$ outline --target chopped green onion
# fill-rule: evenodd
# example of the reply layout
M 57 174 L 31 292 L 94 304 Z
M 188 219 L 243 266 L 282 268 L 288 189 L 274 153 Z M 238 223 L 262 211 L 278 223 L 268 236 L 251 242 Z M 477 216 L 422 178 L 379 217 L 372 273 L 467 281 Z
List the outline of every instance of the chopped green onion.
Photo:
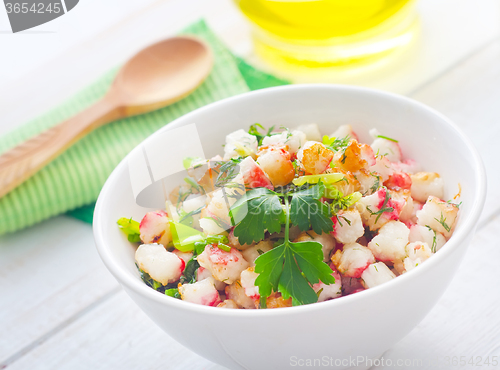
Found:
M 182 252 L 189 252 L 194 250 L 195 244 L 196 242 L 205 241 L 205 235 L 201 232 L 195 229 L 183 224 L 172 221 L 169 221 L 170 229 L 172 236 L 173 243 L 176 249 Z
M 181 299 L 180 292 L 179 294 L 178 288 L 173 288 L 171 289 L 166 289 L 165 292 L 166 295 L 174 298 Z
M 398 143 L 399 141 L 395 139 L 385 136 L 381 135 L 379 135 L 376 137 L 388 140 L 394 142 Z
M 206 160 L 200 157 L 187 157 L 183 159 L 183 167 L 187 170 L 190 168 L 195 168 L 201 166 Z
M 292 181 L 294 185 L 299 186 L 306 184 L 304 183 L 315 184 L 320 181 L 326 184 L 330 184 L 335 183 L 341 181 L 344 177 L 344 175 L 340 173 L 333 173 L 331 174 L 310 175 L 302 176 L 296 178 Z
M 140 236 L 140 226 L 139 222 L 132 220 L 132 218 L 120 218 L 117 222 L 117 223 L 121 229 L 127 236 L 128 240 L 131 242 L 139 242 L 141 241 Z
M 218 243 L 217 245 L 219 249 L 220 249 L 226 252 L 231 252 L 231 247 L 227 245 L 222 243 Z
M 227 244 L 228 242 L 228 238 L 224 235 L 208 235 L 206 239 L 208 244 L 217 243 L 222 243 Z

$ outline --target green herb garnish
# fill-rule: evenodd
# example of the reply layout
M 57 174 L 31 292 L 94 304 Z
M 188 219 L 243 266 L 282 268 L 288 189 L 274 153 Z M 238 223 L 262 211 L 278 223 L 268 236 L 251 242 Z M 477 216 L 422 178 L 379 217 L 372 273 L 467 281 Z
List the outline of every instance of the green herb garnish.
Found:
M 321 182 L 309 188 L 292 193 L 292 196 L 290 210 L 290 219 L 291 223 L 299 227 L 301 231 L 305 231 L 311 228 L 318 234 L 331 232 L 333 229 L 333 222 L 331 219 L 331 211 L 329 206 L 319 200 L 323 195 L 325 191 L 325 187 Z
M 438 218 L 433 218 L 440 223 L 447 232 L 450 232 L 451 228 L 448 224 L 445 223 L 446 219 L 443 214 L 442 212 L 441 215 L 440 220 L 436 219 Z
M 237 176 L 239 172 L 239 163 L 243 160 L 242 156 L 237 158 L 233 158 L 227 161 L 215 162 L 216 166 L 220 166 L 218 170 L 219 171 L 217 177 L 215 181 L 215 187 L 223 187 Z
M 380 187 L 380 183 L 381 177 L 376 174 L 375 172 L 371 172 L 370 175 L 374 177 L 375 177 L 375 181 L 371 188 L 370 189 L 372 193 L 376 192 L 379 187 Z
M 272 233 L 279 232 L 285 220 L 285 214 L 282 207 L 278 193 L 265 188 L 257 188 L 249 191 L 238 200 L 234 204 L 231 208 L 230 213 L 234 223 L 238 224 L 234 230 L 234 235 L 237 236 L 241 244 L 251 244 L 254 242 L 258 242 L 264 239 L 265 229 Z
M 223 243 L 220 243 L 220 241 L 217 245 L 218 248 L 226 252 L 231 252 L 231 247 Z
M 131 218 L 127 219 L 128 218 L 120 218 L 117 222 L 117 223 L 121 229 L 127 236 L 128 240 L 131 242 L 141 242 L 140 235 L 139 222 L 135 221 Z
M 431 247 L 431 251 L 434 253 L 436 252 L 437 242 L 437 236 L 436 231 L 431 228 L 430 226 L 426 225 L 426 226 L 429 230 L 433 232 L 433 242 Z
M 192 255 L 194 256 L 187 262 L 184 270 L 182 275 L 180 279 L 180 283 L 182 284 L 189 283 L 194 283 L 197 281 L 196 276 L 196 271 L 200 266 L 196 258 L 196 255 Z
M 322 143 L 329 149 L 333 151 L 345 150 L 349 144 L 350 140 L 351 139 L 349 135 L 343 138 L 330 137 L 326 135 L 324 137 L 323 135 Z
M 399 141 L 395 139 L 385 136 L 381 135 L 377 135 L 378 138 L 386 139 L 387 140 L 398 143 Z
M 173 288 L 171 289 L 166 289 L 165 292 L 166 295 L 177 299 L 181 299 L 180 292 L 179 294 L 178 288 Z
M 182 209 L 181 208 L 178 212 L 180 217 L 179 219 L 179 223 L 181 223 L 185 225 L 192 226 L 193 220 L 193 216 L 200 213 L 204 206 L 203 206 L 188 213 L 187 213 Z
M 196 168 L 201 166 L 207 161 L 200 157 L 187 157 L 183 159 L 183 167 L 187 170 L 190 168 Z
M 262 141 L 264 137 L 269 136 L 271 136 L 275 126 L 270 127 L 265 134 L 260 132 L 259 133 L 259 128 L 263 130 L 265 130 L 265 129 L 261 124 L 257 123 L 256 123 L 252 125 L 251 125 L 249 129 L 248 133 L 256 137 L 258 142 L 258 146 L 262 145 Z
M 153 279 L 152 279 L 150 275 L 141 269 L 139 267 L 138 269 L 141 275 L 141 279 L 149 286 L 155 290 L 163 292 L 165 288 L 164 288 L 163 284 Z
M 381 208 L 376 212 L 373 212 L 367 205 L 366 209 L 370 212 L 371 216 L 377 215 L 375 222 L 376 223 L 377 223 L 382 214 L 386 212 L 390 212 L 389 213 L 394 211 L 394 207 L 386 207 L 387 204 L 390 199 L 390 194 L 387 188 L 383 187 L 385 190 L 385 196 L 384 201 Z
M 285 234 L 284 243 L 261 255 L 255 261 L 255 272 L 260 273 L 255 282 L 259 288 L 261 308 L 266 308 L 266 298 L 271 295 L 273 291 L 281 293 L 284 299 L 292 298 L 292 304 L 297 305 L 308 304 L 317 302 L 318 298 L 317 294 L 313 290 L 312 285 L 321 281 L 326 284 L 330 284 L 335 283 L 335 278 L 331 275 L 332 271 L 328 265 L 323 262 L 323 256 L 322 247 L 320 243 L 312 241 L 294 243 L 289 240 L 289 236 L 290 216 L 288 208 L 288 196 L 284 196 L 285 208 Z

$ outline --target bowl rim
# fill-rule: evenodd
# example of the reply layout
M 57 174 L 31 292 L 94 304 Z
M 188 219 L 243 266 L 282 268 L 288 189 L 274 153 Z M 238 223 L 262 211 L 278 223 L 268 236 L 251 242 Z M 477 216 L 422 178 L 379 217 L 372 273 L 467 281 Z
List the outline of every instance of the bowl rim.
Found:
M 486 196 L 486 175 L 484 165 L 479 154 L 469 138 L 449 119 L 441 113 L 426 105 L 408 97 L 385 91 L 371 88 L 347 85 L 333 84 L 295 84 L 268 88 L 248 92 L 214 102 L 192 111 L 176 119 L 153 133 L 140 143 L 124 158 L 120 162 L 107 179 L 99 195 L 94 212 L 93 230 L 97 250 L 103 262 L 118 282 L 139 295 L 163 305 L 169 305 L 173 308 L 189 311 L 193 313 L 254 318 L 277 315 L 294 315 L 304 311 L 322 310 L 352 303 L 391 288 L 399 284 L 404 284 L 407 279 L 415 279 L 419 274 L 423 274 L 449 255 L 456 251 L 455 247 L 468 235 L 474 232 L 478 220 L 483 208 Z M 470 215 L 443 248 L 431 258 L 419 267 L 388 282 L 362 292 L 323 302 L 307 305 L 290 307 L 268 310 L 226 310 L 215 307 L 200 305 L 171 298 L 152 289 L 145 284 L 128 273 L 118 262 L 113 259 L 105 241 L 106 231 L 103 227 L 101 220 L 104 210 L 103 201 L 112 190 L 111 185 L 121 172 L 125 170 L 128 159 L 135 150 L 137 150 L 159 132 L 168 129 L 181 125 L 195 115 L 232 104 L 234 102 L 246 99 L 251 96 L 266 96 L 290 90 L 322 90 L 322 89 L 354 92 L 371 95 L 375 95 L 409 104 L 420 110 L 424 110 L 436 116 L 459 136 L 464 143 L 473 160 L 473 165 L 476 170 L 475 183 L 477 190 L 473 199 Z

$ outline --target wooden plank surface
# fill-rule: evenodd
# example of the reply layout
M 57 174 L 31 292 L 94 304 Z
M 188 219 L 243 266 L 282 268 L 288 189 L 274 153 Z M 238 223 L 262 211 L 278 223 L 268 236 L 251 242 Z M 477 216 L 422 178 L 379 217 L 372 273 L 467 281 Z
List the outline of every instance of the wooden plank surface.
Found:
M 124 292 L 120 291 L 104 302 L 57 333 L 9 366 L 8 369 L 54 370 L 52 369 L 67 370 L 91 369 L 95 370 L 122 369 L 175 369 L 191 370 L 208 369 L 217 370 L 224 369 L 189 351 L 176 342 L 155 325 L 131 300 Z
M 447 367 L 447 362 L 463 356 L 468 360 L 473 357 L 500 356 L 500 325 L 498 314 L 499 291 L 495 284 L 500 278 L 500 271 L 497 267 L 500 256 L 496 235 L 500 225 L 500 218 L 496 218 L 481 228 L 467 253 L 455 278 L 442 298 L 431 312 L 411 333 L 383 355 L 384 360 L 395 364 L 400 360 L 412 360 L 414 365 L 405 368 L 412 369 L 470 369 L 470 365 L 463 367 Z M 120 291 L 68 325 L 15 361 L 8 368 L 14 370 L 29 369 L 34 370 L 71 369 L 204 369 L 221 370 L 224 369 L 198 356 L 175 342 L 146 317 L 124 292 Z M 379 369 L 390 369 L 392 366 L 380 366 Z
M 31 233 L 20 233 L 14 238 L 7 236 L 0 237 L 0 294 L 1 300 L 0 321 L 2 330 L 0 336 L 0 364 L 9 363 L 29 350 L 57 328 L 65 325 L 75 317 L 118 288 L 118 284 L 101 262 L 95 249 L 90 225 L 83 224 L 79 221 L 65 217 L 59 217 L 34 226 Z
M 488 188 L 488 195 L 483 214 L 481 218 L 483 222 L 491 217 L 500 210 L 500 194 L 497 190 L 500 179 L 500 172 L 498 168 L 498 160 L 500 129 L 500 106 L 499 102 L 500 94 L 500 40 L 496 39 L 490 45 L 459 65 L 448 73 L 429 84 L 422 87 L 410 96 L 433 107 L 453 120 L 475 144 L 481 155 L 487 170 Z

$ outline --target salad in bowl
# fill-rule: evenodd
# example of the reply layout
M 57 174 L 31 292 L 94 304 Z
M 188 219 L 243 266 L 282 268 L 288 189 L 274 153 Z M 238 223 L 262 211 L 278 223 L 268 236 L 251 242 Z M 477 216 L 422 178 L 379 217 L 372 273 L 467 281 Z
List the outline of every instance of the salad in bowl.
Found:
M 383 135 L 376 129 L 369 130 L 370 143 L 362 143 L 350 124 L 339 125 L 325 135 L 315 123 L 290 128 L 282 126 L 265 128 L 259 124 L 253 124 L 249 130 L 236 130 L 225 137 L 224 152 L 211 158 L 186 157 L 183 162 L 187 177 L 168 196 L 164 209 L 147 212 L 139 223 L 127 217 L 117 221 L 130 240 L 138 243 L 134 259 L 144 282 L 152 288 L 175 299 L 203 305 L 237 309 L 265 309 L 303 305 L 335 299 L 363 291 L 391 280 L 416 268 L 439 251 L 452 235 L 459 215 L 460 192 L 452 199 L 444 200 L 444 180 L 437 172 L 427 172 L 414 160 L 403 155 L 405 148 L 401 147 L 397 139 Z
M 450 120 L 419 102 L 382 91 L 342 85 L 292 85 L 260 90 L 225 99 L 186 114 L 162 128 L 134 149 L 117 167 L 103 187 L 96 206 L 93 225 L 97 249 L 105 265 L 140 309 L 176 341 L 207 359 L 230 369 L 276 369 L 293 368 L 290 358 L 315 359 L 332 358 L 344 363 L 335 368 L 349 368 L 349 358 L 379 358 L 419 324 L 437 303 L 456 273 L 471 241 L 485 201 L 485 174 L 480 157 L 471 142 Z M 176 175 L 168 178 L 152 193 L 147 192 L 169 167 Z M 134 172 L 134 164 L 150 164 Z M 222 309 L 215 306 L 246 308 L 254 309 Z M 278 175 L 291 179 L 283 185 Z

